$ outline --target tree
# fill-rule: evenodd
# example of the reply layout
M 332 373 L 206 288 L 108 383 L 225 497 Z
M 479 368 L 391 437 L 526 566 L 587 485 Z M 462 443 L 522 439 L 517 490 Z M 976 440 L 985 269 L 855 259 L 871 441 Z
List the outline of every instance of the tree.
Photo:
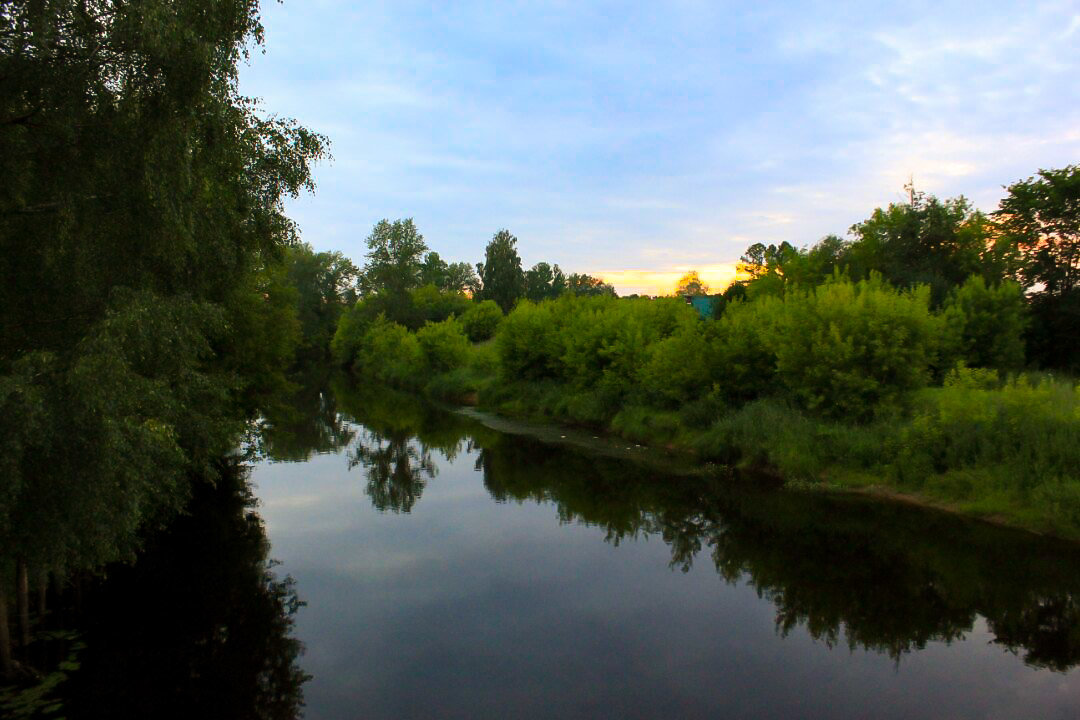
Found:
M 1008 245 L 1018 248 L 1022 254 L 1021 275 L 1028 287 L 1038 284 L 1043 285 L 1043 291 L 1051 295 L 1065 295 L 1075 290 L 1080 284 L 1080 165 L 1072 165 L 1056 170 L 1040 170 L 1037 176 L 1007 186 L 1008 195 L 1001 201 L 999 208 L 993 215 Z
M 298 352 L 302 359 L 314 362 L 324 362 L 328 357 L 330 342 L 335 332 L 341 313 L 356 301 L 355 281 L 358 271 L 351 261 L 339 252 L 315 252 L 308 244 L 300 244 L 287 250 L 288 282 L 295 288 L 297 313 L 302 334 L 302 345 Z
M 484 262 L 477 265 L 477 273 L 480 277 L 481 287 L 478 299 L 490 299 L 495 301 L 504 312 L 508 312 L 525 293 L 525 280 L 521 265 L 521 261 L 516 248 L 517 238 L 505 229 L 497 232 L 486 247 Z
M 365 242 L 368 248 L 367 260 L 361 275 L 361 288 L 365 294 L 384 293 L 393 298 L 401 298 L 410 290 L 419 286 L 425 269 L 424 256 L 428 249 L 423 237 L 418 231 L 412 218 L 391 222 L 385 219 L 378 222 Z M 433 253 L 427 257 L 430 262 L 428 272 L 441 272 L 440 259 Z
M 567 279 L 557 264 L 552 266 L 544 261 L 535 265 L 525 273 L 525 297 L 534 302 L 539 302 L 546 299 L 555 299 L 567 290 Z
M 697 271 L 691 270 L 683 275 L 677 283 L 675 290 L 675 295 L 680 296 L 685 296 L 708 295 L 709 291 L 709 286 L 702 281 Z
M 890 204 L 886 209 L 877 208 L 866 221 L 852 226 L 851 231 L 855 238 L 842 258 L 856 280 L 866 278 L 873 272 L 877 272 L 894 285 L 905 289 L 924 283 L 930 286 L 932 306 L 939 307 L 951 289 L 963 284 L 971 275 L 984 273 L 984 257 L 993 243 L 985 215 L 971 207 L 967 199 L 962 197 L 943 200 L 909 188 L 912 197 L 909 203 Z
M 288 120 L 264 115 L 255 102 L 239 95 L 237 63 L 262 36 L 257 1 L 146 0 L 136 3 L 12 0 L 0 9 L 0 303 L 0 567 L 85 569 L 131 555 L 142 525 L 159 521 L 184 503 L 191 478 L 213 478 L 213 460 L 235 447 L 251 397 L 290 360 L 288 310 L 277 272 L 287 247 L 297 241 L 297 228 L 284 214 L 283 199 L 314 188 L 310 165 L 325 154 L 326 139 Z M 251 341 L 253 332 L 276 319 L 283 322 L 268 347 Z
M 445 281 L 441 289 L 446 292 L 455 293 L 466 293 L 474 296 L 480 287 L 479 280 L 472 266 L 465 262 L 454 262 L 447 266 Z
M 1006 258 L 1017 261 L 1013 266 L 1026 287 L 1038 289 L 1030 296 L 1031 322 L 1027 339 L 1030 359 L 1041 365 L 1075 371 L 1080 369 L 1080 165 L 1072 165 L 1056 170 L 1040 170 L 1036 176 L 1009 186 L 1008 193 L 993 216 L 999 233 L 999 247 Z
M 616 297 L 617 293 L 612 285 L 604 282 L 600 279 L 586 274 L 573 273 L 566 279 L 566 292 L 574 295 L 583 296 L 605 296 Z

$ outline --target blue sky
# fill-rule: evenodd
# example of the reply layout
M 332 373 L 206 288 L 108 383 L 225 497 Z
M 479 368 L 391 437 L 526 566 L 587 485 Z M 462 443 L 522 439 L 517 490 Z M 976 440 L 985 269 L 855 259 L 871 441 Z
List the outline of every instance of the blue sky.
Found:
M 241 91 L 263 99 L 266 110 L 296 119 L 331 138 L 334 160 L 317 167 L 318 193 L 288 203 L 308 242 L 318 249 L 338 249 L 362 263 L 365 238 L 379 218 L 413 217 L 430 246 L 448 260 L 479 261 L 489 238 L 504 226 L 516 235 L 524 265 L 545 261 L 610 279 L 622 293 L 668 291 L 677 273 L 696 267 L 715 285 L 723 285 L 740 253 L 752 242 L 809 244 L 828 233 L 843 233 L 877 206 L 899 200 L 910 175 L 918 187 L 943 197 L 964 194 L 985 210 L 994 209 L 1005 185 L 1043 168 L 1080 163 L 1080 4 L 1073 2 L 794 3 L 626 2 L 357 3 L 322 0 L 263 1 L 266 47 L 241 72 Z

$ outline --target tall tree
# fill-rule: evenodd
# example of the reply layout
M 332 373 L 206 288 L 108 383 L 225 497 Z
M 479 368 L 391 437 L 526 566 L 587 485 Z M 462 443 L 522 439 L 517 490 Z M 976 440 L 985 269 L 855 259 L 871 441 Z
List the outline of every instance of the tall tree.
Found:
M 1038 175 L 1008 186 L 1007 195 L 1001 202 L 998 210 L 993 214 L 1000 231 L 1009 245 L 1018 248 L 1022 255 L 1021 274 L 1027 286 L 1041 285 L 1044 292 L 1054 295 L 1065 295 L 1080 286 L 1080 165 L 1072 165 L 1056 170 L 1039 170 Z
M 497 232 L 485 248 L 485 262 L 477 264 L 477 273 L 480 277 L 481 287 L 479 299 L 491 299 L 500 305 L 504 312 L 508 312 L 525 293 L 525 280 L 519 255 L 516 248 L 517 238 L 508 231 L 504 229 Z
M 283 210 L 283 198 L 314 187 L 309 165 L 325 153 L 325 139 L 292 122 L 262 114 L 255 102 L 237 93 L 237 63 L 262 36 L 257 3 L 251 0 L 146 0 L 136 3 L 11 0 L 0 5 L 0 257 L 0 569 L 13 559 L 37 571 L 42 567 L 88 568 L 129 554 L 142 524 L 157 520 L 184 500 L 188 478 L 212 473 L 211 460 L 232 449 L 241 426 L 239 400 L 290 353 L 270 351 L 242 336 L 276 315 L 275 267 L 298 232 Z
M 378 222 L 365 240 L 368 248 L 367 259 L 360 278 L 361 289 L 365 293 L 383 293 L 395 298 L 404 297 L 408 291 L 419 286 L 424 272 L 424 257 L 428 249 L 423 237 L 418 231 L 412 218 L 390 222 L 385 219 Z M 429 270 L 441 271 L 440 261 L 436 255 Z
M 298 351 L 301 360 L 316 362 L 325 361 L 329 356 L 329 345 L 337 326 L 338 319 L 345 308 L 350 307 L 356 300 L 355 282 L 358 271 L 351 261 L 339 252 L 315 252 L 308 244 L 301 244 L 289 249 L 287 257 L 287 280 L 296 292 L 296 307 L 302 335 L 302 344 Z
M 1080 371 L 1080 165 L 1072 165 L 1056 170 L 1040 170 L 1037 176 L 1012 184 L 994 215 L 1000 234 L 1000 244 L 1007 256 L 1011 251 L 1018 255 L 1019 274 L 1025 285 L 1036 290 L 1031 296 L 1032 321 L 1029 329 L 1028 344 L 1030 358 L 1040 365 Z
M 985 216 L 973 208 L 964 196 L 943 200 L 909 188 L 911 201 L 907 203 L 894 203 L 883 209 L 877 208 L 867 220 L 852 227 L 851 232 L 855 238 L 843 258 L 855 278 L 866 278 L 872 272 L 879 272 L 895 286 L 911 287 L 917 284 L 930 285 L 934 306 L 942 303 L 950 290 L 962 284 L 973 274 L 983 274 L 983 256 L 993 244 Z

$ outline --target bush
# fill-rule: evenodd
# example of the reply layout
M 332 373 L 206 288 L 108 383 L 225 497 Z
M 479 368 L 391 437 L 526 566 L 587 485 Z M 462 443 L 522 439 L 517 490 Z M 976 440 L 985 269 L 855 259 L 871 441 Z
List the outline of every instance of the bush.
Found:
M 461 316 L 462 325 L 467 336 L 473 342 L 479 342 L 492 338 L 504 317 L 502 311 L 496 302 L 492 300 L 483 300 L 468 307 Z
M 640 385 L 650 397 L 665 405 L 673 405 L 685 402 L 709 392 L 711 379 L 710 364 L 711 348 L 702 327 L 695 325 L 681 329 L 678 333 L 654 343 L 648 348 L 646 360 L 639 372 Z
M 365 334 L 354 364 L 354 370 L 359 374 L 365 374 L 388 383 L 408 387 L 418 387 L 425 371 L 425 360 L 424 353 L 415 335 L 411 333 L 403 326 L 392 322 L 380 314 L 370 326 Z
M 990 469 L 1012 490 L 1029 490 L 1036 483 L 1065 481 L 1080 484 L 1076 469 L 1080 466 L 1080 390 L 1069 383 L 1049 380 L 1034 382 L 1025 377 L 1015 378 L 997 389 L 987 371 L 975 372 L 962 370 L 949 376 L 944 387 L 925 390 L 919 396 L 912 420 L 902 433 L 904 451 L 897 464 L 899 479 L 910 485 L 921 485 L 926 477 L 951 470 L 977 468 Z
M 929 312 L 929 292 L 926 286 L 903 292 L 888 286 L 877 276 L 855 284 L 840 277 L 809 292 L 793 292 L 784 297 L 779 322 L 765 324 L 770 336 L 766 342 L 775 352 L 778 377 L 804 408 L 829 417 L 842 417 L 856 421 L 865 420 L 883 408 L 887 411 L 928 382 L 930 364 L 936 359 L 940 320 Z
M 412 329 L 419 329 L 426 323 L 438 323 L 453 317 L 461 317 L 474 306 L 467 296 L 461 293 L 445 292 L 441 291 L 432 283 L 410 291 L 411 306 L 410 313 L 410 322 L 406 324 Z
M 776 354 L 770 343 L 775 336 L 773 326 L 779 321 L 784 309 L 782 301 L 771 297 L 763 297 L 754 301 L 736 301 L 728 304 L 723 315 L 714 328 L 716 339 L 712 345 L 711 374 L 714 387 L 729 404 L 738 405 L 776 391 Z
M 1027 325 L 1027 308 L 1021 285 L 1008 280 L 995 286 L 987 286 L 982 276 L 973 276 L 949 296 L 942 309 L 945 324 L 944 343 L 941 366 L 947 370 L 960 360 L 969 366 L 1013 370 L 1021 369 L 1025 359 L 1024 333 Z
M 562 318 L 553 310 L 555 303 L 549 302 L 538 304 L 522 300 L 502 322 L 495 337 L 496 346 L 499 357 L 499 371 L 502 378 L 509 381 L 557 378 L 561 376 L 561 359 L 562 351 L 558 330 Z
M 422 350 L 425 363 L 428 370 L 436 373 L 459 368 L 465 364 L 471 351 L 471 346 L 458 321 L 454 317 L 440 322 L 427 324 L 417 331 L 415 336 Z

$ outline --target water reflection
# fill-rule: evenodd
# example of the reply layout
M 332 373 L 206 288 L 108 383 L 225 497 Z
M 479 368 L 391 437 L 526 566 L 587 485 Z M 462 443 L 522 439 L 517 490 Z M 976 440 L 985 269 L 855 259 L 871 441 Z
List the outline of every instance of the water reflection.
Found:
M 337 388 L 343 410 L 367 428 L 348 451 L 350 465 L 364 468 L 368 494 L 377 509 L 408 512 L 416 506 L 427 482 L 437 475 L 439 459 L 452 460 L 463 449 L 478 451 L 476 466 L 491 497 L 500 502 L 553 503 L 563 522 L 600 527 L 611 544 L 638 537 L 659 537 L 669 547 L 672 567 L 686 571 L 705 557 L 728 584 L 747 583 L 775 607 L 777 632 L 782 636 L 800 626 L 825 645 L 874 650 L 897 660 L 932 643 L 964 639 L 981 615 L 1000 646 L 1021 656 L 1028 665 L 1064 672 L 1080 662 L 1080 554 L 1077 547 L 942 514 L 863 498 L 773 491 L 740 477 L 671 477 L 629 463 L 497 433 L 457 415 L 440 412 L 411 398 Z
M 355 431 L 338 413 L 336 397 L 326 383 L 325 378 L 309 378 L 290 395 L 271 402 L 264 408 L 262 421 L 254 438 L 256 455 L 280 462 L 305 462 L 314 455 L 335 452 L 349 444 L 354 439 Z
M 277 578 L 268 559 L 268 541 L 261 521 L 255 513 L 244 469 L 227 466 L 215 486 L 197 484 L 188 512 L 167 529 L 152 536 L 135 564 L 110 567 L 102 580 L 85 584 L 66 611 L 70 616 L 76 603 L 82 606 L 75 623 L 87 649 L 78 657 L 82 667 L 62 686 L 65 717 L 76 718 L 250 718 L 282 720 L 298 717 L 302 702 L 302 687 L 308 678 L 299 665 L 301 645 L 292 635 L 293 618 L 300 605 L 291 580 Z

